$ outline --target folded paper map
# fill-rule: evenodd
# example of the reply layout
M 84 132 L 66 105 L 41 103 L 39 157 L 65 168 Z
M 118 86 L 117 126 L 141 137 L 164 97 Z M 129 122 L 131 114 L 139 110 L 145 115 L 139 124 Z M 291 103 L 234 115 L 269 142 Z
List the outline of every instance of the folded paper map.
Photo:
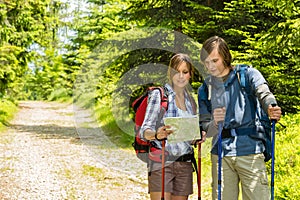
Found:
M 168 136 L 168 143 L 173 143 L 187 141 L 200 140 L 201 138 L 199 124 L 199 119 L 197 115 L 192 115 L 194 116 L 186 117 L 170 117 L 164 118 L 164 124 L 172 127 L 170 129 L 174 131 L 173 133 Z

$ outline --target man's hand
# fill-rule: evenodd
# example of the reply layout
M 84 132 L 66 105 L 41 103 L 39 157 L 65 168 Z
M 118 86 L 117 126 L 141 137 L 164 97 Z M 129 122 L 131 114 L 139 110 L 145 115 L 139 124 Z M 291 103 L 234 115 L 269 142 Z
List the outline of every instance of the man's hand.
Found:
M 268 110 L 268 114 L 270 118 L 270 119 L 274 120 L 279 121 L 282 113 L 281 110 L 281 108 L 276 105 L 277 106 L 273 107 L 270 105 L 269 104 Z
M 216 108 L 213 112 L 213 116 L 215 124 L 216 125 L 220 122 L 224 121 L 225 119 L 226 110 L 225 107 L 221 107 L 223 108 Z

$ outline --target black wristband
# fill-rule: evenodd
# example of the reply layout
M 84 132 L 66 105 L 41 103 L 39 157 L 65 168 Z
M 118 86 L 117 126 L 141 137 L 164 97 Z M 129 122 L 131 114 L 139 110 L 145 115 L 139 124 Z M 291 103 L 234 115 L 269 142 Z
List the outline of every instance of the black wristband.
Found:
M 159 141 L 161 141 L 165 140 L 165 138 L 159 139 L 158 139 L 157 135 L 158 135 L 156 131 L 155 135 L 155 139 Z

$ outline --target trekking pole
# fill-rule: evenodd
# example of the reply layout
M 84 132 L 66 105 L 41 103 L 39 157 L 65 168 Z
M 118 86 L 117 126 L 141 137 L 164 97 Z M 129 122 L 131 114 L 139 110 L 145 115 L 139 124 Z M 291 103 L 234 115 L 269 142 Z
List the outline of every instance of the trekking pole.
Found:
M 221 183 L 222 171 L 221 173 L 222 167 L 222 134 L 223 124 L 224 123 L 220 122 L 218 124 L 218 200 L 221 200 Z
M 201 142 L 199 142 L 198 145 L 198 174 L 197 178 L 198 190 L 198 200 L 201 200 Z
M 272 134 L 271 138 L 272 144 L 271 143 L 272 149 L 272 153 L 271 170 L 271 200 L 274 200 L 274 174 L 275 170 L 274 172 L 275 162 L 275 127 L 276 121 L 275 119 L 271 119 L 272 125 Z M 272 107 L 275 107 L 276 105 L 277 104 L 272 104 Z
M 162 183 L 161 188 L 161 200 L 164 200 L 164 195 L 165 179 L 165 140 L 163 140 L 162 143 L 162 163 L 161 168 L 162 166 L 162 170 L 161 185 Z
M 199 142 L 198 145 L 198 172 L 197 176 L 198 192 L 198 200 L 201 200 L 201 142 Z M 200 132 L 201 140 L 203 140 L 203 136 L 202 134 L 203 128 L 201 124 L 200 126 Z

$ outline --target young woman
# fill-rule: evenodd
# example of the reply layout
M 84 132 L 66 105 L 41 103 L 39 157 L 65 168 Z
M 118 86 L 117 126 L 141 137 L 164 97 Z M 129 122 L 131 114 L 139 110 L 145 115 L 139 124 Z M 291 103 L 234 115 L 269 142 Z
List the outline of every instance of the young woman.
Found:
M 193 148 L 190 141 L 184 141 L 177 143 L 171 143 L 170 145 L 166 139 L 166 144 L 165 148 L 168 153 L 167 159 L 165 165 L 165 191 L 164 195 L 166 200 L 184 200 L 188 199 L 188 196 L 193 193 L 193 168 L 191 160 L 193 156 Z M 171 59 L 169 64 L 168 75 L 169 82 L 165 85 L 168 95 L 168 108 L 163 117 L 169 117 L 188 116 L 196 114 L 196 105 L 194 99 L 188 92 L 187 87 L 193 74 L 193 66 L 190 58 L 184 54 L 176 54 Z M 152 145 L 156 146 L 160 150 L 162 146 L 162 142 L 161 140 L 166 138 L 174 132 L 167 126 L 163 125 L 163 119 L 160 119 L 161 112 L 160 107 L 160 95 L 158 90 L 154 90 L 150 95 L 145 117 L 141 130 L 143 139 L 152 141 Z M 149 166 L 151 172 L 148 178 L 150 196 L 152 200 L 161 199 L 161 162 L 152 162 Z
M 222 200 L 237 200 L 239 195 L 239 185 L 241 182 L 242 196 L 244 200 L 265 200 L 269 199 L 269 195 L 268 182 L 263 152 L 265 148 L 262 140 L 255 136 L 258 134 L 255 122 L 255 109 L 251 103 L 251 99 L 245 93 L 240 86 L 239 77 L 235 73 L 231 64 L 232 58 L 227 43 L 221 37 L 215 36 L 205 41 L 201 50 L 201 59 L 211 76 L 206 79 L 207 91 L 209 97 L 211 101 L 211 109 L 203 99 L 204 86 L 200 86 L 198 96 L 200 121 L 209 138 L 213 136 L 213 143 L 211 159 L 212 161 L 212 179 L 213 192 L 212 199 L 218 199 L 218 137 L 218 123 L 223 122 L 222 138 Z M 277 104 L 275 97 L 270 91 L 266 81 L 259 71 L 253 68 L 248 68 L 246 74 L 254 94 L 260 102 L 263 108 L 271 119 L 279 120 L 281 115 L 281 108 L 277 106 L 273 107 L 270 105 Z

